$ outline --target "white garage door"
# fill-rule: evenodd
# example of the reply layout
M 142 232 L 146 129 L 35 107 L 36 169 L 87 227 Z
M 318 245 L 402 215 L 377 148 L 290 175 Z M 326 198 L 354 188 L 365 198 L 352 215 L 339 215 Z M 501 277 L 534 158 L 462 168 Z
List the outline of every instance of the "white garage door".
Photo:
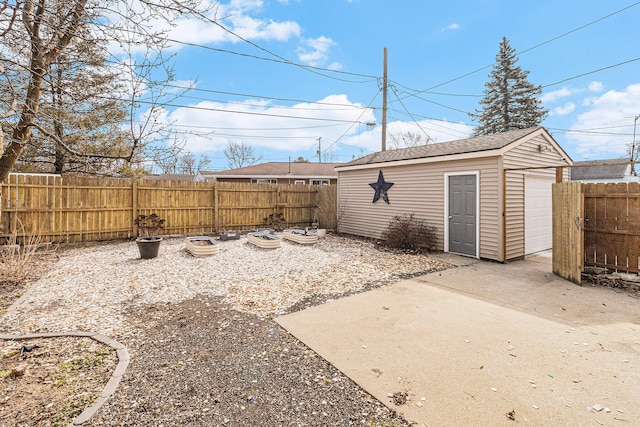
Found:
M 529 254 L 553 248 L 552 247 L 552 185 L 556 180 L 552 177 L 539 177 L 525 174 L 525 254 Z

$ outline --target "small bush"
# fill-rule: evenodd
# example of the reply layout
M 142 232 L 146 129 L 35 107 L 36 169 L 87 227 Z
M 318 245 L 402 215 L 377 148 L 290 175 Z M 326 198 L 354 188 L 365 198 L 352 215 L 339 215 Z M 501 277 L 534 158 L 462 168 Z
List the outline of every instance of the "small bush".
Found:
M 276 231 L 284 231 L 286 224 L 286 220 L 283 215 L 284 214 L 277 212 L 279 213 L 272 213 L 267 217 L 262 219 L 268 227 L 272 228 Z
M 134 222 L 137 228 L 138 232 L 138 237 L 154 237 L 158 235 L 165 227 L 165 220 L 160 218 L 157 214 L 153 213 L 149 215 L 140 215 L 136 218 Z
M 395 216 L 389 223 L 382 235 L 383 244 L 388 247 L 399 249 L 406 251 L 418 252 L 421 250 L 435 250 L 437 246 L 436 228 L 427 224 L 424 220 L 414 217 L 414 214 L 406 214 L 401 216 Z

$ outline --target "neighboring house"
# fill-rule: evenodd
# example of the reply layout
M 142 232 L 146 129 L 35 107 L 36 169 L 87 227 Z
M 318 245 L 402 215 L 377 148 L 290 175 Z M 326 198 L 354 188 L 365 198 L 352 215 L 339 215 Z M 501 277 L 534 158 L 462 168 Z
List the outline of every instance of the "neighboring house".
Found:
M 290 162 L 269 162 L 256 165 L 218 172 L 212 172 L 202 171 L 202 176 L 208 181 L 231 182 L 248 182 L 262 184 L 297 184 L 320 185 L 335 185 L 337 182 L 337 174 L 335 167 L 341 165 L 336 163 L 312 163 Z
M 580 181 L 586 183 L 632 182 L 640 182 L 639 177 L 631 174 L 632 169 L 628 158 L 617 159 L 597 160 L 575 162 L 571 170 L 571 181 Z M 635 166 L 636 171 L 640 166 Z
M 525 255 L 548 249 L 552 247 L 552 185 L 556 180 L 556 168 L 569 166 L 573 163 L 567 154 L 544 128 L 537 127 L 454 141 L 375 153 L 338 166 L 339 231 L 378 239 L 395 215 L 412 214 L 437 228 L 439 250 L 499 261 L 521 258 Z M 563 168 L 561 178 L 568 179 L 568 168 Z
M 196 175 L 186 174 L 157 174 L 144 176 L 143 180 L 144 179 L 149 180 L 158 180 L 181 181 L 186 181 L 201 182 L 206 180 L 202 176 L 199 171 Z

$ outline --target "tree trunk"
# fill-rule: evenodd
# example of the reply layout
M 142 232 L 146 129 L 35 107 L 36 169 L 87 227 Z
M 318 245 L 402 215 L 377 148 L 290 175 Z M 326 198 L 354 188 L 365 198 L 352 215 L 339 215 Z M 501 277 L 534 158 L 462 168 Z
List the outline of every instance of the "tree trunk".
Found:
M 43 77 L 45 72 L 45 65 L 40 53 L 38 51 L 38 47 L 34 47 L 32 54 L 30 79 L 24 106 L 21 113 L 20 119 L 12 134 L 11 138 L 7 145 L 0 159 L 0 182 L 5 182 L 10 172 L 23 150 L 25 145 L 29 140 L 31 136 L 31 128 L 38 111 L 42 91 Z

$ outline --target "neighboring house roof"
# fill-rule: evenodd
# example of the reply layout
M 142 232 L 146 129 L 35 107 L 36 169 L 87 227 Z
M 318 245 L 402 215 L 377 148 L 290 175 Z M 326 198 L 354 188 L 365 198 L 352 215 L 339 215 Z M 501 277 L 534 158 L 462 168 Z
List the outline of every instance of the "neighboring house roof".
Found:
M 341 165 L 337 163 L 312 163 L 290 162 L 269 162 L 256 165 L 240 168 L 217 172 L 202 171 L 201 174 L 205 177 L 228 178 L 254 178 L 258 177 L 263 178 L 330 178 L 337 179 L 337 174 L 335 167 Z
M 182 174 L 156 174 L 144 176 L 144 179 L 151 180 L 161 180 L 182 181 L 198 181 L 197 177 L 200 175 Z
M 598 165 L 575 167 L 571 168 L 571 181 L 590 180 L 622 180 L 625 176 L 629 176 L 630 172 L 630 164 L 625 164 L 622 162 L 628 162 L 629 158 L 622 158 L 620 159 L 613 159 L 575 162 L 574 166 L 584 165 L 598 163 Z
M 531 128 L 523 129 L 505 132 L 499 134 L 485 135 L 458 140 L 400 149 L 377 152 L 341 165 L 339 167 L 347 167 L 417 159 L 440 157 L 461 154 L 478 153 L 503 149 L 510 144 L 529 136 L 542 132 L 547 135 L 552 143 L 553 140 L 543 127 L 533 127 Z M 559 146 L 555 147 L 565 155 L 566 159 L 570 159 Z

